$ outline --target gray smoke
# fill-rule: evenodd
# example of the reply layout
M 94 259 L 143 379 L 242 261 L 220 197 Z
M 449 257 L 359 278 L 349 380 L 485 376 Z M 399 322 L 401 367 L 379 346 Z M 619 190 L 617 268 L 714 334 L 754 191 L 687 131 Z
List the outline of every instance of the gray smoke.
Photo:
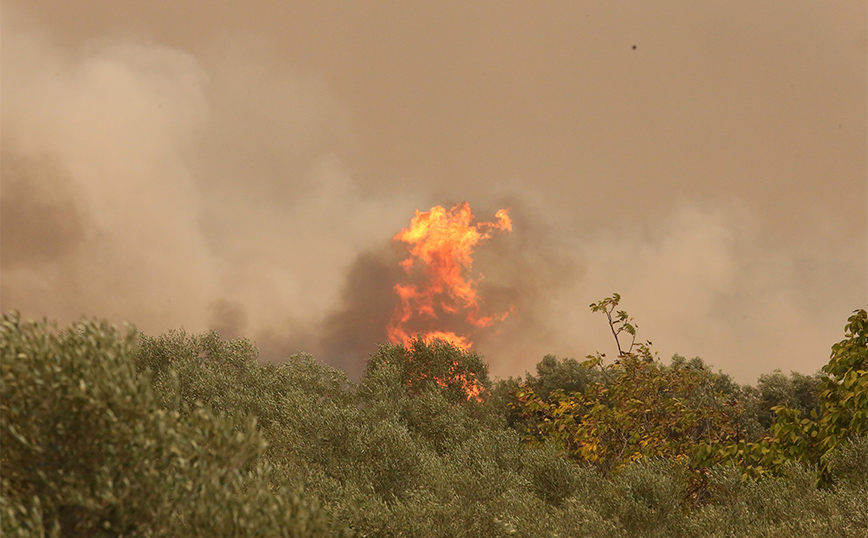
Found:
M 516 311 L 498 325 L 471 334 L 496 376 L 521 375 L 548 353 L 579 358 L 596 350 L 612 352 L 604 319 L 588 312 L 588 304 L 616 292 L 664 359 L 675 352 L 702 357 L 745 382 L 770 369 L 816 371 L 826 360 L 850 311 L 866 304 L 864 99 L 852 100 L 852 79 L 864 87 L 864 75 L 847 75 L 843 80 L 801 72 L 804 61 L 757 64 L 751 55 L 662 57 L 642 65 L 660 47 L 683 52 L 680 38 L 705 44 L 702 28 L 656 35 L 634 53 L 611 40 L 571 31 L 564 43 L 545 41 L 558 34 L 560 16 L 546 14 L 554 33 L 529 26 L 518 37 L 536 48 L 502 58 L 501 46 L 519 46 L 495 24 L 446 43 L 422 31 L 432 20 L 425 13 L 407 14 L 405 26 L 336 9 L 325 14 L 292 6 L 237 12 L 191 2 L 161 4 L 165 12 L 126 3 L 2 2 L 0 55 L 0 307 L 64 323 L 83 316 L 129 321 L 148 333 L 213 330 L 255 340 L 265 360 L 278 360 L 303 350 L 358 377 L 385 330 L 396 301 L 393 285 L 405 276 L 396 263 L 406 255 L 391 239 L 418 210 L 468 200 L 480 221 L 509 206 L 516 228 L 477 247 L 474 270 L 479 278 L 483 312 Z M 864 47 L 838 43 L 849 34 L 836 32 L 833 40 L 816 40 L 814 63 L 843 73 Z M 601 77 L 545 71 L 562 45 L 584 51 L 582 69 Z M 806 105 L 815 93 L 785 93 L 778 80 L 803 80 L 811 92 L 828 94 L 817 109 Z M 774 27 L 771 36 L 748 33 L 751 44 L 770 38 L 769 51 L 802 36 Z M 812 20 L 803 30 L 822 37 L 825 26 L 849 28 L 849 19 Z M 496 14 L 519 25 L 527 20 L 518 10 Z M 492 82 L 478 78 L 478 65 L 491 65 Z M 436 17 L 438 25 L 458 24 L 464 17 Z M 596 24 L 608 29 L 615 19 L 600 13 Z M 381 36 L 416 47 L 383 46 Z

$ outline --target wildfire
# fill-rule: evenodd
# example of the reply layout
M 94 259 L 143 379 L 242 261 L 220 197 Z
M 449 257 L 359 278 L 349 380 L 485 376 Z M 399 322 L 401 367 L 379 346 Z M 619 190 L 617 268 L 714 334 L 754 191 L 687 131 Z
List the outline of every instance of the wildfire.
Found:
M 468 335 L 460 335 L 452 330 L 446 330 L 444 325 L 458 325 L 465 328 L 487 327 L 506 318 L 512 310 L 485 316 L 479 315 L 480 303 L 475 281 L 468 275 L 472 267 L 472 254 L 475 246 L 490 237 L 494 231 L 508 232 L 512 230 L 512 223 L 507 210 L 503 208 L 495 213 L 496 222 L 479 222 L 472 225 L 473 215 L 469 203 L 463 202 L 448 210 L 438 205 L 425 212 L 417 211 L 409 226 L 401 230 L 393 239 L 407 244 L 410 255 L 400 265 L 416 283 L 395 285 L 394 289 L 400 299 L 387 328 L 388 339 L 393 343 L 409 344 L 418 332 L 424 340 L 441 339 L 465 350 L 473 346 Z M 411 326 L 428 330 L 413 330 Z

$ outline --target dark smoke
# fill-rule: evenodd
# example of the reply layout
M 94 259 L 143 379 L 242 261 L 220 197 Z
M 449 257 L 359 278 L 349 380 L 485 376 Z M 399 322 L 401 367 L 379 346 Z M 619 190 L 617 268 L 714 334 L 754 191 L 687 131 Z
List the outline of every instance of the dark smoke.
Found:
M 0 196 L 0 242 L 3 246 L 0 261 L 3 271 L 32 266 L 42 266 L 55 262 L 74 253 L 84 240 L 87 226 L 85 217 L 68 194 L 69 181 L 60 165 L 48 157 L 30 158 L 17 154 L 4 143 L 0 152 L 0 174 L 3 180 L 3 190 Z
M 248 324 L 248 317 L 244 306 L 239 302 L 226 299 L 221 299 L 211 304 L 211 315 L 209 321 L 209 328 L 217 332 L 225 339 L 232 339 L 243 337 L 247 334 Z
M 530 217 L 519 199 L 514 197 L 506 200 L 504 207 L 509 206 L 515 227 L 512 233 L 496 234 L 476 247 L 470 277 L 477 281 L 480 297 L 480 317 L 512 310 L 505 320 L 494 322 L 490 327 L 478 327 L 466 321 L 467 312 L 450 313 L 438 311 L 438 319 L 413 320 L 406 326 L 409 333 L 435 330 L 452 331 L 473 341 L 473 350 L 481 352 L 500 370 L 517 367 L 524 362 L 537 361 L 541 342 L 557 340 L 545 323 L 553 311 L 552 298 L 563 292 L 565 287 L 582 277 L 581 264 L 558 250 L 553 231 Z M 393 241 L 391 247 L 363 252 L 357 257 L 345 279 L 339 307 L 326 316 L 318 331 L 320 335 L 316 356 L 356 378 L 362 373 L 367 356 L 376 349 L 376 344 L 387 341 L 386 328 L 399 301 L 393 286 L 398 283 L 424 285 L 422 271 L 405 272 L 398 264 L 409 254 L 406 245 Z M 476 218 L 483 218 L 493 211 L 479 211 Z
M 364 370 L 367 356 L 376 350 L 377 344 L 387 342 L 386 329 L 398 299 L 392 287 L 402 278 L 403 272 L 398 264 L 399 259 L 392 250 L 386 248 L 375 251 L 367 251 L 360 254 L 352 265 L 344 282 L 340 305 L 324 319 L 319 332 L 319 356 L 328 363 L 347 372 L 351 378 L 359 378 Z

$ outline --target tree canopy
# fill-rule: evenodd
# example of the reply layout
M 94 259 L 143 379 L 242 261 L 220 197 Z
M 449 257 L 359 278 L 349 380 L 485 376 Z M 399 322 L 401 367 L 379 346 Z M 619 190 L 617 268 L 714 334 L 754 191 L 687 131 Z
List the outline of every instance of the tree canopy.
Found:
M 491 380 L 483 358 L 445 342 L 416 339 L 406 346 L 383 344 L 370 358 L 360 383 L 302 353 L 277 364 L 260 363 L 255 345 L 245 339 L 223 340 L 216 333 L 144 335 L 99 321 L 82 320 L 64 328 L 4 313 L 0 327 L 0 446 L 0 528 L 4 536 L 596 536 L 864 536 L 868 529 L 868 434 L 868 319 L 864 310 L 855 311 L 820 375 L 769 373 L 755 387 L 741 386 L 724 374 L 712 372 L 701 359 L 660 361 L 647 341 L 637 343 L 637 326 L 613 296 L 590 306 L 604 315 L 620 351 L 616 358 L 593 353 L 582 362 L 547 355 L 525 379 Z

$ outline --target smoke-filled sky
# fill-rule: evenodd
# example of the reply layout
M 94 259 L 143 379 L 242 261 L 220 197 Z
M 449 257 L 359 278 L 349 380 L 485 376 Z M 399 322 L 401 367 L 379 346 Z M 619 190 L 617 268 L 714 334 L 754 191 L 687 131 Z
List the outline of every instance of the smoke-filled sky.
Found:
M 2 185 L 0 189 L 0 307 L 65 323 L 84 315 L 131 322 L 144 332 L 219 330 L 225 337 L 248 336 L 271 361 L 305 350 L 357 377 L 386 330 L 406 252 L 391 239 L 419 210 L 468 200 L 479 220 L 492 221 L 496 210 L 509 207 L 515 230 L 478 246 L 474 266 L 487 312 L 516 308 L 506 321 L 472 336 L 496 376 L 522 375 L 547 354 L 578 358 L 615 349 L 603 317 L 589 313 L 588 304 L 615 292 L 664 360 L 674 353 L 700 357 L 744 383 L 774 369 L 811 373 L 825 364 L 850 312 L 868 304 L 868 40 L 866 4 L 858 1 L 600 2 L 203 2 L 196 0 L 2 0 L 0 13 Z

